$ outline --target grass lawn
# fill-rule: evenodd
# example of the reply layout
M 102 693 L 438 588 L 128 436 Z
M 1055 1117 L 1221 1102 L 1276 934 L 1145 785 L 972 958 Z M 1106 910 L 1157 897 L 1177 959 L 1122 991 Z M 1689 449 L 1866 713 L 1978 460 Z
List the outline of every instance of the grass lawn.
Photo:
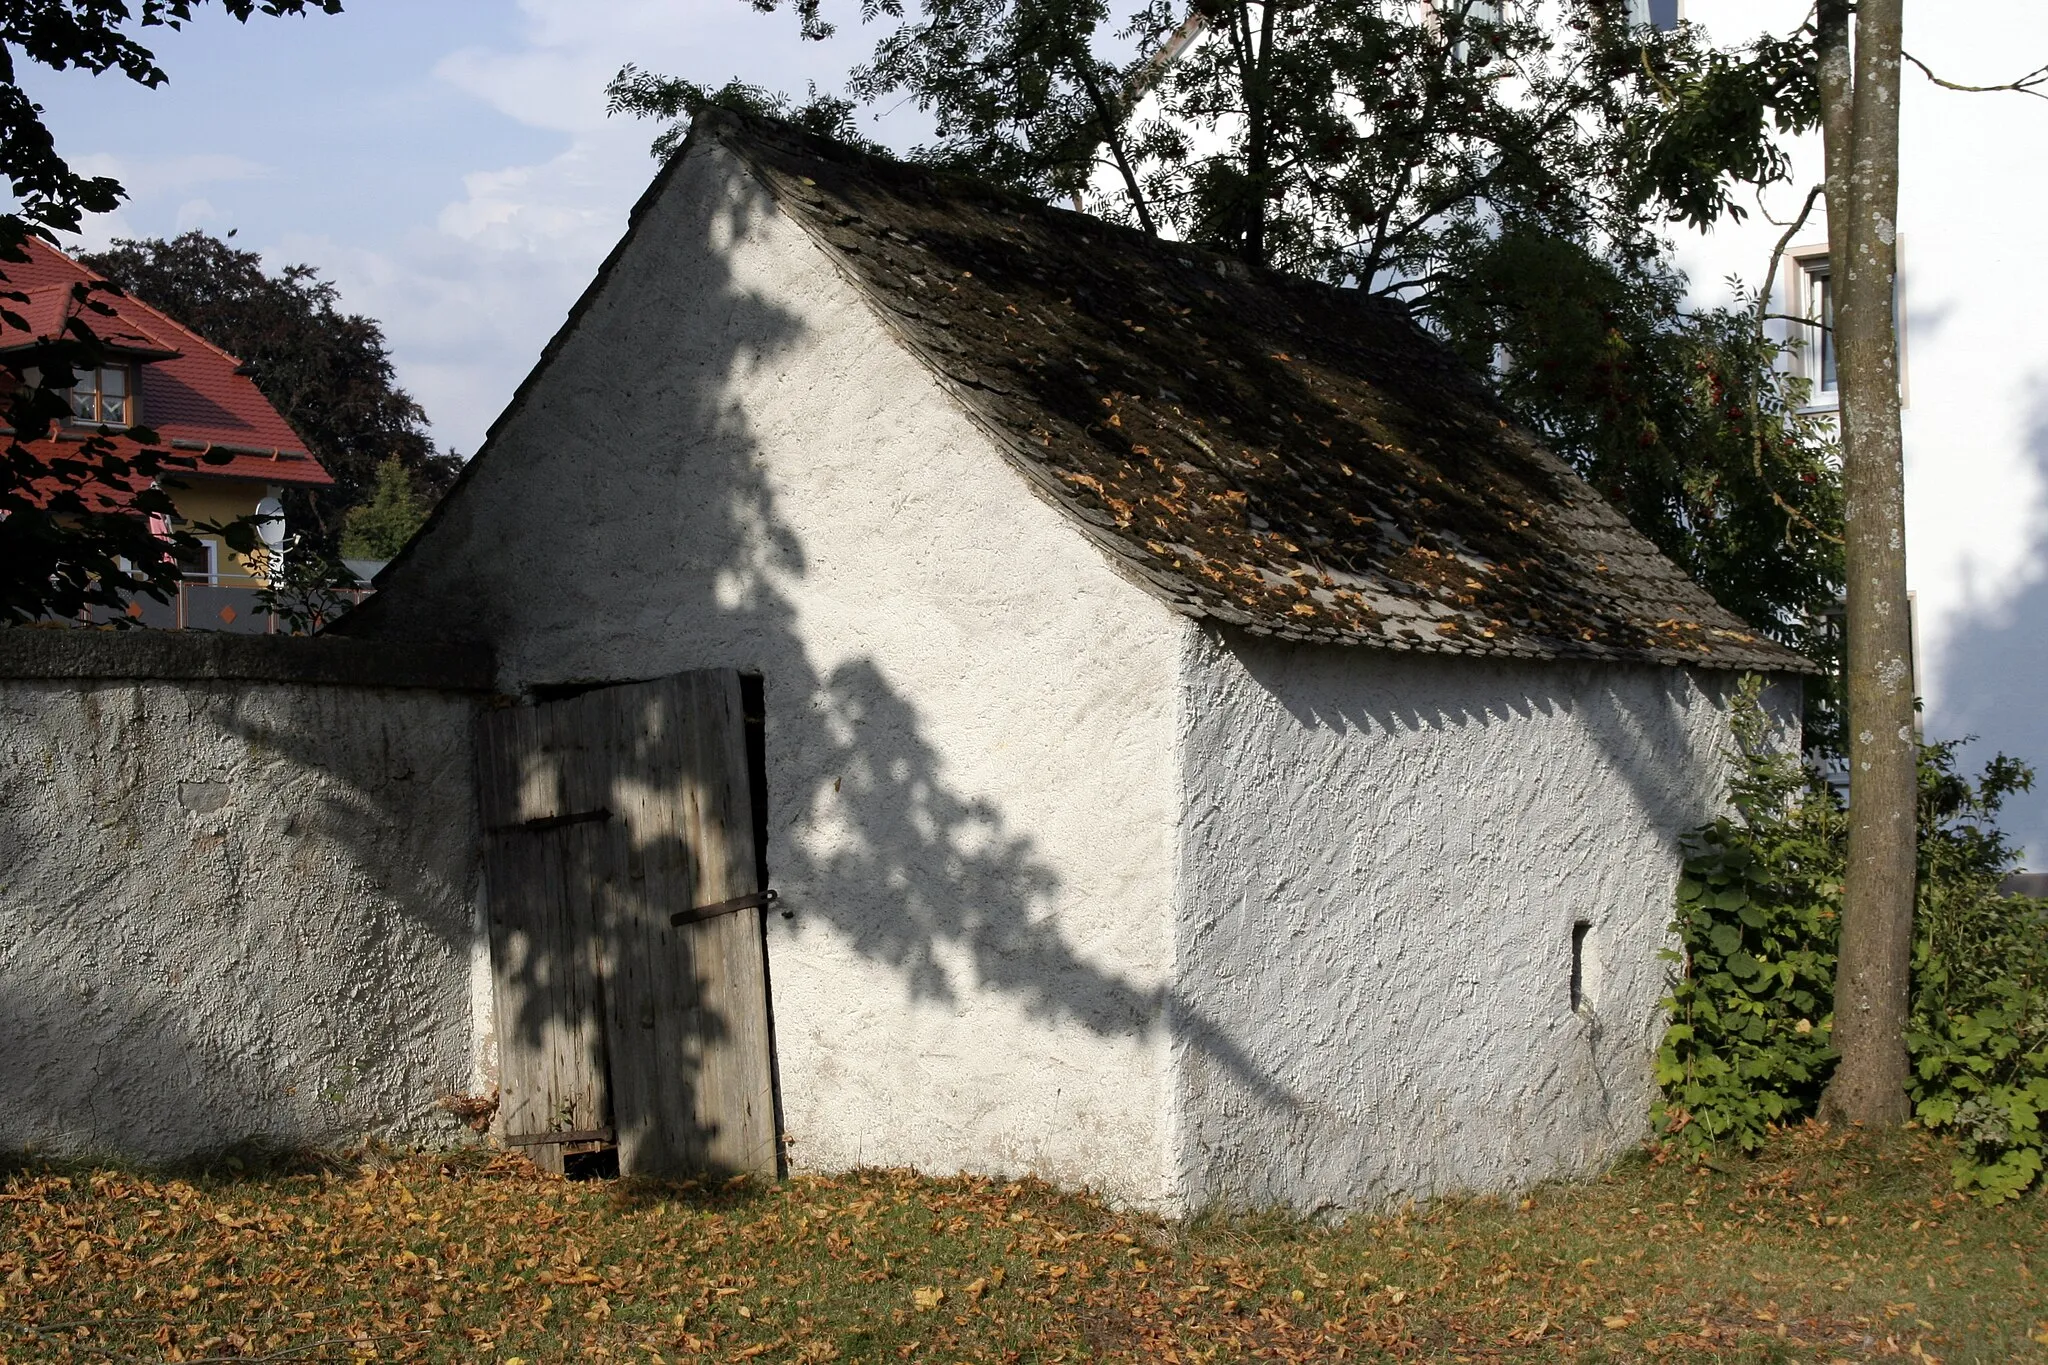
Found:
M 6 1361 L 213 1360 L 739 1361 L 1836 1360 L 2048 1361 L 2048 1197 L 1988 1209 L 1947 1192 L 1945 1148 L 1920 1132 L 1870 1140 L 1812 1129 L 1786 1135 L 1757 1161 L 1636 1158 L 1603 1179 L 1544 1187 L 1528 1200 L 1462 1200 L 1332 1228 L 1266 1216 L 1168 1225 L 1040 1185 L 880 1172 L 711 1188 L 560 1181 L 508 1156 L 412 1157 L 291 1173 L 223 1170 L 180 1178 L 98 1169 L 18 1169 L 0 1196 L 0 1350 Z

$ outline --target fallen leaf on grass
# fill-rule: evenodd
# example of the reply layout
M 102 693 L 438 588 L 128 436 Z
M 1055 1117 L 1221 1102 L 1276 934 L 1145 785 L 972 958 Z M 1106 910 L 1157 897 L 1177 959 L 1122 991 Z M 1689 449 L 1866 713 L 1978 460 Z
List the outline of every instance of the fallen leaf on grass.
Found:
M 912 1298 L 915 1305 L 919 1311 L 928 1311 L 937 1308 L 945 1299 L 945 1290 L 937 1287 L 920 1287 L 913 1290 Z
M 1626 1316 L 1615 1315 L 1602 1318 L 1603 1326 L 1611 1330 L 1619 1330 L 1625 1328 L 1629 1325 L 1629 1320 Z

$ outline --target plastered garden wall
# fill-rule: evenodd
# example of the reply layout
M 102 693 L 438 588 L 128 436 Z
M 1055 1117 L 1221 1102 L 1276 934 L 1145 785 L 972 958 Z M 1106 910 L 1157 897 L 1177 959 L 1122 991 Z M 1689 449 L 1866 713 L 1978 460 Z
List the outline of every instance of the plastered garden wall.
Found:
M 331 1146 L 374 1134 L 397 1142 L 448 1142 L 466 1134 L 436 1103 L 439 1095 L 485 1090 L 488 1059 L 474 1041 L 480 971 L 476 945 L 477 841 L 469 733 L 484 666 L 444 651 L 437 660 L 319 640 L 0 630 L 0 1038 L 0 1148 L 166 1160 L 247 1140 Z
M 1234 1038 L 1274 1088 L 1257 1094 L 1190 1051 L 1175 1060 L 1180 1170 L 1186 1204 L 1361 1207 L 1449 1191 L 1509 1189 L 1607 1162 L 1645 1132 L 1667 964 L 1662 960 L 1684 835 L 1716 810 L 1731 676 L 1667 668 L 1503 663 L 1304 647 L 1207 631 L 1192 638 L 1183 673 L 1183 778 L 1187 808 L 1176 946 L 1180 995 Z M 1771 691 L 1767 703 L 1796 737 L 1797 684 Z M 1574 925 L 1584 923 L 1581 1004 L 1571 1001 Z

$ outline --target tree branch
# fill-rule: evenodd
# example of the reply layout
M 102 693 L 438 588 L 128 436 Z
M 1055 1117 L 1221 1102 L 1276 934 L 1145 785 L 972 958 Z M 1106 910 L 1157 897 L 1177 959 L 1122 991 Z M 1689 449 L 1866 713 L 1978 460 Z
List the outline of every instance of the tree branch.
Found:
M 1756 327 L 1760 336 L 1767 317 L 1779 316 L 1766 313 L 1781 261 L 1793 238 L 1803 227 L 1816 204 L 1826 191 L 1825 183 L 1812 187 L 1801 209 L 1778 240 L 1769 261 L 1763 287 L 1758 298 Z
M 1970 93 L 2014 92 L 2048 100 L 2048 94 L 2041 87 L 2048 86 L 2048 64 L 2011 82 L 1997 85 L 1968 85 L 1950 81 L 1939 76 L 1925 63 L 1910 53 L 1902 52 L 1903 59 L 1917 67 L 1931 83 L 1948 90 Z

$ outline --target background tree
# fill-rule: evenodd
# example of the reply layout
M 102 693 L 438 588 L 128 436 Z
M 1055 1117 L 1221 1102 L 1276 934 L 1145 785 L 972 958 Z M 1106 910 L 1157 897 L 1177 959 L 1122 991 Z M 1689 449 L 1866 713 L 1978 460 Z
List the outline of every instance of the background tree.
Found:
M 93 605 L 118 609 L 133 591 L 167 601 L 180 577 L 174 555 L 198 549 L 190 533 L 175 533 L 168 543 L 150 534 L 147 517 L 174 512 L 169 495 L 153 486 L 159 476 L 193 468 L 195 462 L 153 447 L 156 435 L 145 428 L 131 428 L 123 441 L 95 436 L 61 459 L 44 461 L 27 448 L 70 415 L 63 390 L 78 372 L 99 363 L 103 354 L 92 329 L 93 301 L 85 298 L 79 319 L 65 336 L 10 358 L 13 378 L 5 410 L 10 431 L 0 452 L 0 623 L 73 615 Z M 15 203 L 0 216 L 0 307 L 11 324 L 27 327 L 14 307 L 27 299 L 5 282 L 6 263 L 21 262 L 27 238 L 79 230 L 85 214 L 111 211 L 124 197 L 120 184 L 110 177 L 81 175 L 59 154 L 42 112 L 17 83 L 18 63 L 101 74 L 113 71 L 152 89 L 167 78 L 136 32 L 184 25 L 202 0 L 141 0 L 139 11 L 111 0 L 11 0 L 0 8 L 0 166 Z M 222 9 L 235 18 L 341 11 L 340 0 L 222 0 Z M 237 548 L 253 548 L 254 528 L 242 525 L 230 537 Z M 31 388 L 20 381 L 32 368 L 43 382 Z
M 460 467 L 459 456 L 437 452 L 427 432 L 425 412 L 397 383 L 379 323 L 339 309 L 337 289 L 310 265 L 290 265 L 274 276 L 264 273 L 260 256 L 196 229 L 171 240 L 117 240 L 108 251 L 81 255 L 80 260 L 125 292 L 155 307 L 242 360 L 255 384 L 301 436 L 336 480 L 331 488 L 289 491 L 285 504 L 289 521 L 307 537 L 308 547 L 330 557 L 339 551 L 346 511 L 366 501 L 382 483 L 382 465 L 396 461 L 431 505 L 453 480 Z
M 850 78 L 849 92 L 867 104 L 906 99 L 933 115 L 938 138 L 912 155 L 1047 198 L 1079 196 L 1090 210 L 1148 231 L 1201 242 L 1247 262 L 1398 298 L 1495 381 L 1503 398 L 1659 546 L 1723 602 L 1778 639 L 1832 666 L 1840 643 L 1832 618 L 1840 587 L 1839 484 L 1827 427 L 1799 414 L 1806 395 L 1762 333 L 1760 305 L 1689 311 L 1661 229 L 1671 206 L 1734 213 L 1725 178 L 1769 179 L 1784 168 L 1766 122 L 1728 122 L 1709 99 L 1677 100 L 1672 82 L 1689 79 L 1718 94 L 1766 79 L 1687 29 L 1668 34 L 1629 24 L 1627 0 L 1561 0 L 1545 24 L 1475 0 L 1308 0 L 1282 7 L 1241 0 L 1145 0 L 1117 15 L 1101 0 L 925 0 L 911 14 L 892 1 L 865 10 L 900 20 Z M 671 119 L 718 92 L 627 68 L 610 88 L 614 111 Z M 1807 720 L 1816 743 L 1832 744 L 1837 713 L 1828 688 L 1816 688 Z M 807 34 L 830 32 L 815 0 L 794 0 Z M 656 145 L 664 155 L 680 140 L 675 126 Z
M 368 500 L 347 511 L 339 545 L 341 555 L 351 559 L 389 560 L 395 557 L 425 522 L 431 505 L 419 495 L 409 470 L 396 459 L 388 459 L 377 467 L 373 492 Z

